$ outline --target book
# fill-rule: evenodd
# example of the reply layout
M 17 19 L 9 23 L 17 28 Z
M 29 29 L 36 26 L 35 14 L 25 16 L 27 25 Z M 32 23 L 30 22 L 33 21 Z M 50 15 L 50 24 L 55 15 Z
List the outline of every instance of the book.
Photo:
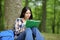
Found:
M 28 28 L 35 27 L 39 27 L 41 21 L 39 20 L 27 20 L 26 23 L 26 27 Z

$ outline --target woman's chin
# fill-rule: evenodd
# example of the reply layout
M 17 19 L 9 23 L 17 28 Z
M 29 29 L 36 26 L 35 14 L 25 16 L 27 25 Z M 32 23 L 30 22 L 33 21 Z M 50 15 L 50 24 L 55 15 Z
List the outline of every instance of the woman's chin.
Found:
M 28 17 L 27 19 L 29 19 Z
M 24 18 L 27 19 L 29 19 L 29 17 Z

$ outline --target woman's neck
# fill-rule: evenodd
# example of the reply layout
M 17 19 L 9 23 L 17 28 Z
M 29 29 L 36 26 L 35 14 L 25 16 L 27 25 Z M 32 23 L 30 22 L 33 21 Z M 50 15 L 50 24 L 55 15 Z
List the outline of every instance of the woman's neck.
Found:
M 21 21 L 26 22 L 27 19 L 23 18 L 21 19 L 23 20 Z

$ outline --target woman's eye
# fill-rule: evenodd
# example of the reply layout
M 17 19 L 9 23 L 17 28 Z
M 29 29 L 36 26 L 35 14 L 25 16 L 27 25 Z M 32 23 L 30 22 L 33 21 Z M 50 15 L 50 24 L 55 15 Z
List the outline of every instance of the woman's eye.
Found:
M 29 14 L 31 13 L 27 13 L 25 14 Z
M 26 14 L 28 14 L 27 12 Z

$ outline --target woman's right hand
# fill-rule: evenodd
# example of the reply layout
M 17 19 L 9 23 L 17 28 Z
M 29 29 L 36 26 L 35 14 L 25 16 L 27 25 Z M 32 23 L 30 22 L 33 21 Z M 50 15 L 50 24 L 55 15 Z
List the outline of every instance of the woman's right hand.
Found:
M 20 33 L 21 32 L 25 31 L 26 28 L 24 27 L 20 29 Z

